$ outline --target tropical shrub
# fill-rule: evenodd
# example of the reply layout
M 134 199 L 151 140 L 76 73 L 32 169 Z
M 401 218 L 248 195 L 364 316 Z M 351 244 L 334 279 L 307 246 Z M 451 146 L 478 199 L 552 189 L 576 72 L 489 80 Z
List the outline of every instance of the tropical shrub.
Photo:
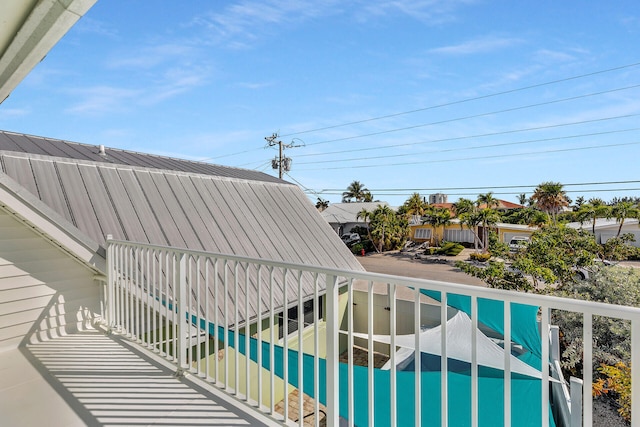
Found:
M 600 365 L 599 377 L 594 378 L 593 394 L 598 395 L 611 393 L 618 403 L 620 414 L 625 418 L 630 416 L 630 405 L 628 388 L 630 384 L 629 364 L 631 359 L 630 340 L 631 324 L 627 321 L 594 315 L 593 322 L 593 351 L 594 365 Z M 612 267 L 603 267 L 594 271 L 590 280 L 573 283 L 560 290 L 555 292 L 556 295 L 578 299 L 603 302 L 614 304 L 640 307 L 640 270 L 634 268 Z M 583 334 L 582 329 L 582 315 L 561 311 L 552 311 L 552 322 L 560 327 L 562 359 L 561 363 L 564 371 L 573 376 L 582 377 Z
M 481 262 L 485 262 L 487 261 L 491 258 L 491 254 L 489 253 L 480 253 L 474 252 L 469 255 L 470 260 Z
M 604 377 L 594 382 L 592 392 L 593 396 L 601 396 L 609 393 L 613 393 L 618 405 L 618 412 L 627 422 L 631 422 L 631 367 L 623 362 L 619 362 L 612 366 L 603 364 L 598 370 Z
M 452 242 L 443 242 L 443 243 L 439 249 L 437 250 L 437 254 L 439 254 L 449 256 L 455 256 L 462 252 L 464 248 L 464 246 L 458 243 Z

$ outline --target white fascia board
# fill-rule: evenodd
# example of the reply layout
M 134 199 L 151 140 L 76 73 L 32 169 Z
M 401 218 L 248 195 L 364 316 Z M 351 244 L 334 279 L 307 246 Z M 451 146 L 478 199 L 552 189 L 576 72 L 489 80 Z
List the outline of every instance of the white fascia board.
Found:
M 0 58 L 0 103 L 6 99 L 12 91 L 47 54 L 51 49 L 67 32 L 93 5 L 98 0 L 40 0 L 33 9 L 19 29 L 12 41 Z
M 22 222 L 33 228 L 35 232 L 43 236 L 95 272 L 103 275 L 106 271 L 106 259 L 103 248 L 96 242 L 86 236 L 74 226 L 51 209 L 4 174 L 0 174 L 0 207 L 13 215 Z

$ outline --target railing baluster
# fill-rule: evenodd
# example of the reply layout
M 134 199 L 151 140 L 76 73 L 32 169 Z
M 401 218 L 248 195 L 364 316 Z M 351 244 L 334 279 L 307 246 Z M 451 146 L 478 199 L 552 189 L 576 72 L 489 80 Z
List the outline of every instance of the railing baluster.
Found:
M 204 309 L 205 313 L 204 317 L 205 333 L 205 373 L 204 378 L 208 380 L 210 379 L 210 359 L 211 355 L 210 350 L 210 341 L 209 324 L 211 317 L 210 318 L 209 303 L 210 303 L 209 298 L 210 293 L 209 286 L 209 272 L 210 260 L 207 256 L 204 263 L 204 290 L 205 298 Z
M 135 261 L 134 265 L 135 271 L 135 293 L 134 297 L 136 313 L 135 322 L 136 327 L 135 336 L 138 343 L 142 342 L 141 329 L 142 308 L 142 304 L 141 291 L 142 283 L 140 271 L 140 253 L 141 249 L 137 248 L 135 250 Z
M 420 290 L 416 288 L 414 291 L 414 322 L 415 340 L 414 344 L 415 348 L 414 354 L 415 392 L 414 391 L 415 396 L 414 400 L 415 407 L 414 422 L 416 426 L 422 425 L 421 418 L 421 352 L 420 339 L 422 330 L 421 329 L 421 313 L 420 294 Z
M 250 351 L 250 329 L 249 300 L 250 276 L 250 266 L 247 262 L 246 266 L 245 279 L 245 313 L 244 317 L 245 321 L 245 399 L 248 403 L 250 399 Z
M 157 351 L 158 339 L 158 321 L 160 313 L 161 297 L 159 287 L 159 282 L 157 274 L 157 271 L 159 263 L 157 251 L 153 249 L 151 258 L 153 261 L 151 271 L 152 271 L 151 275 L 152 279 L 151 285 L 153 290 L 151 303 L 153 307 L 152 324 L 152 348 L 155 353 Z
M 115 285 L 114 281 L 116 275 L 114 269 L 114 244 L 110 242 L 113 236 L 109 235 L 107 237 L 107 256 L 106 260 L 107 266 L 107 293 L 106 320 L 107 327 L 110 329 L 114 327 L 115 322 L 114 315 L 114 309 L 115 305 L 114 296 L 115 292 L 114 291 Z
M 286 267 L 283 271 L 283 327 L 284 328 L 283 335 L 283 367 L 284 373 L 283 377 L 284 395 L 284 414 L 285 422 L 288 422 L 289 418 L 289 397 L 288 393 L 289 375 L 289 370 L 288 355 L 289 351 L 288 340 L 289 329 L 288 308 L 288 273 L 289 271 Z
M 224 355 L 223 357 L 224 361 L 224 382 L 225 390 L 229 390 L 229 344 L 229 322 L 228 297 L 229 299 L 228 290 L 228 265 L 226 261 L 223 261 L 224 269 L 224 277 L 223 284 L 224 288 L 223 292 L 224 304 L 224 308 L 223 312 L 224 316 L 224 339 L 223 343 Z
M 541 349 L 541 379 L 542 389 L 541 426 L 548 427 L 549 423 L 549 369 L 550 339 L 549 330 L 550 312 L 549 308 L 543 306 L 541 309 Z
M 178 347 L 178 367 L 182 369 L 189 369 L 188 356 L 188 349 L 187 344 L 191 344 L 190 322 L 186 318 L 189 305 L 187 283 L 187 278 L 188 258 L 184 253 L 176 254 L 177 258 L 177 267 L 174 271 L 174 286 L 178 288 L 177 312 L 175 322 L 177 326 Z
M 146 308 L 145 341 L 146 347 L 150 347 L 152 344 L 152 333 L 153 331 L 151 325 L 151 315 L 153 300 L 153 293 L 151 289 L 153 284 L 150 279 L 150 273 L 151 269 L 150 264 L 150 253 L 151 249 L 147 248 L 145 251 L 146 257 L 146 272 L 145 276 L 146 292 Z
M 592 419 L 592 412 L 593 408 L 592 403 L 593 357 L 593 335 L 592 324 L 593 318 L 591 313 L 584 313 L 583 320 L 583 415 L 584 413 L 583 423 L 584 427 L 591 427 L 593 422 Z
M 448 310 L 447 293 L 443 291 L 441 293 L 441 371 L 441 427 L 448 427 L 448 363 L 447 340 L 446 338 L 447 332 Z
M 302 290 L 302 271 L 298 271 L 297 283 L 298 303 L 298 308 L 297 312 L 298 320 L 298 395 L 298 406 L 299 410 L 298 417 L 299 424 L 301 427 L 304 423 L 304 399 L 303 386 L 304 382 L 303 373 L 303 340 L 304 318 Z
M 347 352 L 348 356 L 347 360 L 348 376 L 347 380 L 348 388 L 347 386 L 348 418 L 349 427 L 354 427 L 354 420 L 355 416 L 354 407 L 354 374 L 353 370 L 354 358 L 353 349 L 354 345 L 353 332 L 354 325 L 353 318 L 353 280 L 349 279 L 347 287 Z
M 172 291 L 172 296 L 173 306 L 171 311 L 173 318 L 173 360 L 180 365 L 179 361 L 180 341 L 182 338 L 180 335 L 180 327 L 183 321 L 180 318 L 180 312 L 178 307 L 179 301 L 178 302 L 180 289 L 185 287 L 180 286 L 179 277 L 176 277 L 176 272 L 180 269 L 179 262 L 180 256 L 178 252 L 174 251 L 171 256 L 173 276 Z
M 374 313 L 373 288 L 374 282 L 369 280 L 368 284 L 367 297 L 367 322 L 368 344 L 368 420 L 369 426 L 373 427 L 375 424 L 375 400 L 374 391 L 375 389 L 374 384 L 375 380 L 374 373 L 375 366 L 374 347 L 373 334 L 374 336 L 374 325 L 373 327 Z
M 214 305 L 213 303 L 214 311 L 214 381 L 217 385 L 219 381 L 219 357 L 218 355 L 219 351 L 220 329 L 222 329 L 220 324 L 219 313 L 220 300 L 218 291 L 220 278 L 219 273 L 219 260 L 215 258 L 213 262 L 214 274 Z
M 327 423 L 328 426 L 338 426 L 339 424 L 339 353 L 339 297 L 339 289 L 337 283 L 337 277 L 334 275 L 327 274 L 326 279 L 326 310 L 327 334 L 326 338 L 327 342 L 326 369 L 327 376 L 326 391 Z
M 631 402 L 631 408 L 633 408 L 631 415 L 631 423 L 632 427 L 640 427 L 640 398 L 640 319 L 635 319 L 631 321 Z
M 388 284 L 389 300 L 390 326 L 390 362 L 391 367 L 390 378 L 390 426 L 395 427 L 397 424 L 397 383 L 396 350 L 396 344 L 395 346 L 397 329 L 396 296 L 397 287 L 395 283 L 391 284 Z
M 477 427 L 478 423 L 478 372 L 477 341 L 478 319 L 478 311 L 477 296 L 471 296 L 471 405 L 472 427 Z
M 504 427 L 511 427 L 511 304 L 505 300 L 504 305 L 504 381 Z
M 239 270 L 239 263 L 235 261 L 234 268 L 234 284 L 233 282 L 234 290 L 234 325 L 233 329 L 234 337 L 234 394 L 237 397 L 240 391 L 239 376 L 239 345 L 240 339 L 239 318 L 239 278 L 238 274 Z
M 165 312 L 164 321 L 165 325 L 163 329 L 164 341 L 164 353 L 166 358 L 169 358 L 170 341 L 172 338 L 171 329 L 172 327 L 170 321 L 170 300 L 171 302 L 169 284 L 170 264 L 169 255 L 168 251 L 163 251 L 164 262 L 165 268 L 164 275 L 164 314 Z
M 194 308 L 192 304 L 192 286 L 193 282 L 192 265 L 192 257 L 186 254 L 184 274 L 187 276 L 185 283 L 185 302 L 184 307 L 186 307 L 186 311 L 181 322 L 186 321 L 185 328 L 187 330 L 185 339 L 187 343 L 186 348 L 187 352 L 187 356 L 186 360 L 188 365 L 187 369 L 191 370 L 192 363 L 193 335 L 194 333 L 192 320 L 194 313 Z
M 319 383 L 320 379 L 319 372 L 319 334 L 318 325 L 322 315 L 319 309 L 319 297 L 318 293 L 319 283 L 319 277 L 318 273 L 314 273 L 314 277 L 313 281 L 314 285 L 314 308 L 313 306 L 314 314 L 314 375 L 313 379 L 314 383 L 314 423 L 315 427 L 319 427 L 319 413 L 320 411 L 319 406 L 320 402 L 319 391 Z
M 194 304 L 194 308 L 196 316 L 196 327 L 195 329 L 197 334 L 196 343 L 196 371 L 198 376 L 202 376 L 202 363 L 201 344 L 202 346 L 201 339 L 203 328 L 202 329 L 201 303 L 201 294 L 200 290 L 202 282 L 201 279 L 200 257 L 199 256 L 194 259 L 196 266 L 196 299 Z M 206 327 L 206 321 L 205 323 L 205 329 Z
M 270 359 L 269 367 L 270 375 L 270 397 L 269 412 L 272 416 L 275 415 L 275 341 L 275 315 L 274 292 L 274 268 L 270 266 L 269 271 L 269 321 L 270 341 L 269 345 Z
M 262 374 L 263 359 L 262 342 L 262 276 L 262 265 L 258 264 L 256 275 L 257 297 L 257 313 L 256 317 L 257 329 L 257 368 L 258 408 L 262 408 L 263 404 L 263 393 L 262 389 L 263 385 Z

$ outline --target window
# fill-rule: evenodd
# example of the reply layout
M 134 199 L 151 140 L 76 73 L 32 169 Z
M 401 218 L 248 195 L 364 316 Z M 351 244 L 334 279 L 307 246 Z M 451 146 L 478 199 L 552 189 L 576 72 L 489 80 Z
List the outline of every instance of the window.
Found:
M 417 228 L 415 231 L 414 238 L 417 239 L 429 239 L 431 238 L 432 230 L 428 228 Z
M 318 298 L 318 311 L 314 310 L 314 301 L 310 300 L 303 303 L 303 323 L 302 327 L 304 328 L 313 324 L 315 319 L 321 318 L 322 314 L 323 298 Z M 299 326 L 298 315 L 298 306 L 288 309 L 288 324 L 286 333 L 289 335 L 297 331 Z M 279 335 L 279 339 L 283 338 L 285 333 L 283 312 L 278 315 Z

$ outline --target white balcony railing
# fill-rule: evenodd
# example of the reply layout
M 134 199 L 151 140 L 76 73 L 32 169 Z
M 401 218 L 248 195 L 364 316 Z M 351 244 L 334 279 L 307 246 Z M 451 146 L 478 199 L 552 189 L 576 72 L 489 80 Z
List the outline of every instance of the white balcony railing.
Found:
M 631 321 L 632 377 L 632 408 L 640 408 L 640 309 L 370 273 L 339 270 L 110 240 L 107 251 L 108 276 L 106 320 L 111 328 L 176 364 L 177 372 L 197 375 L 282 422 L 319 425 L 324 411 L 327 425 L 337 426 L 341 416 L 352 425 L 496 425 L 550 425 L 552 364 L 545 363 L 537 375 L 520 370 L 520 361 L 513 358 L 512 338 L 520 333 L 515 317 L 520 306 L 535 307 L 539 322 L 539 360 L 550 361 L 550 320 L 552 310 L 574 311 L 583 315 L 583 425 L 592 426 L 592 317 L 603 316 Z M 451 322 L 452 310 L 446 306 L 457 301 L 459 306 L 462 297 L 472 325 L 465 336 L 468 360 L 459 360 Z M 483 314 L 497 318 L 503 327 L 495 341 L 503 343 L 501 352 L 486 364 L 482 351 L 484 336 L 471 332 L 484 323 Z M 386 353 L 388 370 L 374 366 L 380 353 Z M 397 363 L 409 353 L 414 363 L 408 368 Z M 633 412 L 632 426 L 640 426 L 640 410 Z M 435 348 L 429 359 L 423 359 L 428 346 Z M 367 356 L 357 360 L 354 351 L 364 351 Z M 436 326 L 423 336 L 425 326 Z M 581 422 L 575 412 L 572 422 Z M 526 408 L 534 406 L 533 417 Z M 308 325 L 298 324 L 306 317 Z

